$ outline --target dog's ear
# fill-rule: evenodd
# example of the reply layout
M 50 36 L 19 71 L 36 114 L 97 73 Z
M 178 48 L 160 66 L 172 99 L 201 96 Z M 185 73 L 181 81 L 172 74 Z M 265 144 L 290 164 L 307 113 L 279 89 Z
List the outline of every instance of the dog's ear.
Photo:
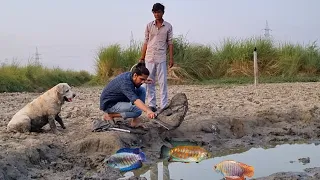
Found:
M 60 95 L 64 94 L 64 84 L 61 83 L 57 85 L 56 88 L 57 93 L 62 94 Z

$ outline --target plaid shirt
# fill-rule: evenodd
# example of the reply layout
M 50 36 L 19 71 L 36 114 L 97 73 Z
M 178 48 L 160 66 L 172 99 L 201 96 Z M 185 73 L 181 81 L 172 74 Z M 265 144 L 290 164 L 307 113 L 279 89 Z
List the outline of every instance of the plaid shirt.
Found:
M 115 105 L 116 103 L 121 102 L 133 102 L 138 99 L 138 97 L 136 93 L 136 89 L 132 80 L 132 73 L 130 72 L 126 72 L 117 76 L 107 84 L 107 85 L 103 90 L 100 97 L 100 110 L 104 111 L 109 108 Z
M 158 63 L 166 61 L 166 55 L 169 43 L 170 44 L 172 44 L 173 33 L 172 26 L 171 24 L 165 21 L 163 21 L 162 25 L 159 29 L 156 25 L 155 21 L 151 21 L 153 22 L 148 23 L 146 28 L 145 30 L 145 34 L 144 43 L 147 44 L 147 49 L 145 59 L 145 61 L 150 62 L 154 62 Z

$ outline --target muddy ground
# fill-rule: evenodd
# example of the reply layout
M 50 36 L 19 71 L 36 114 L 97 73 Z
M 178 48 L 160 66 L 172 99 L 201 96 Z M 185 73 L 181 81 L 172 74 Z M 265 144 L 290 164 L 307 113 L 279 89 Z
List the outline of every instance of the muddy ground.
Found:
M 186 86 L 182 85 L 169 86 L 169 97 L 181 92 L 187 94 L 189 109 L 181 126 L 173 131 L 166 134 L 177 139 L 187 139 L 199 143 L 212 152 L 215 157 L 231 153 L 240 149 L 247 149 L 251 147 L 272 147 L 277 144 L 303 142 L 311 142 L 318 141 L 320 134 L 320 110 L 319 95 L 320 83 L 289 83 L 287 84 L 261 84 L 256 88 L 252 85 L 223 86 L 205 85 Z M 119 138 L 135 139 L 132 134 L 113 132 L 91 132 L 92 121 L 102 117 L 102 113 L 99 109 L 99 96 L 103 87 L 95 87 L 91 88 L 73 88 L 77 95 L 73 102 L 64 104 L 61 114 L 67 129 L 59 129 L 63 135 L 55 135 L 50 132 L 22 134 L 6 133 L 6 126 L 12 116 L 21 108 L 40 94 L 38 93 L 0 93 L 0 179 L 48 179 L 52 180 L 61 179 L 116 179 L 122 176 L 118 171 L 103 166 L 103 159 L 128 143 L 122 142 Z M 320 169 L 315 167 L 314 169 L 307 169 L 305 173 L 282 172 L 259 179 L 319 179 Z M 145 147 L 148 156 L 155 162 L 157 158 Z

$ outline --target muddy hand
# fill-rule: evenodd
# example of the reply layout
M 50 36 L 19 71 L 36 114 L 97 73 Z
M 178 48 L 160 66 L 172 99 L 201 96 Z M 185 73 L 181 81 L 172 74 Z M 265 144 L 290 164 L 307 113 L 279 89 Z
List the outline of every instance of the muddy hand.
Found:
M 147 113 L 148 118 L 154 119 L 156 116 L 156 114 L 152 111 L 149 110 Z

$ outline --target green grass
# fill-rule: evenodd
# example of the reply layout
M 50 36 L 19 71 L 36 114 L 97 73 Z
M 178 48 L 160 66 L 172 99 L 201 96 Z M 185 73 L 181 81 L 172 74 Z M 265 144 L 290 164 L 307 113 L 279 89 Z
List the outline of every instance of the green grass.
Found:
M 259 38 L 236 39 L 227 38 L 215 45 L 206 45 L 189 43 L 186 38 L 182 36 L 174 37 L 174 58 L 176 66 L 169 70 L 169 82 L 184 83 L 248 83 L 253 82 L 253 49 L 257 47 L 259 74 L 259 82 L 264 83 L 277 82 L 318 81 L 320 69 L 320 52 L 315 42 L 307 45 L 295 44 L 284 42 L 277 43 L 270 39 Z M 96 60 L 97 74 L 96 80 L 100 82 L 105 82 L 121 72 L 129 70 L 132 65 L 137 62 L 140 54 L 142 44 L 137 43 L 127 48 L 122 48 L 118 45 L 112 45 L 105 47 L 99 52 Z
M 270 39 L 259 38 L 236 39 L 228 38 L 215 44 L 207 45 L 191 43 L 183 36 L 178 36 L 174 38 L 174 54 L 175 66 L 169 69 L 168 76 L 169 83 L 182 84 L 240 84 L 253 83 L 253 51 L 255 47 L 257 48 L 259 72 L 259 83 L 288 82 L 317 82 L 320 78 L 320 51 L 315 42 L 307 45 L 295 44 L 284 42 L 276 42 Z M 20 66 L 16 63 L 8 64 L 2 64 L 0 67 L 0 92 L 41 91 L 45 90 L 60 82 L 66 82 L 73 86 L 77 86 L 87 84 L 91 86 L 96 85 L 105 85 L 109 80 L 122 72 L 127 71 L 137 62 L 141 55 L 142 42 L 135 42 L 126 47 L 122 47 L 118 44 L 112 44 L 106 47 L 101 47 L 97 53 L 95 59 L 95 75 L 91 75 L 85 71 L 77 71 L 64 70 L 57 68 L 52 69 L 46 68 L 38 63 L 30 63 L 25 66 Z
M 72 86 L 79 86 L 89 82 L 92 78 L 92 75 L 85 71 L 79 71 L 63 70 L 59 68 L 47 68 L 38 63 L 30 63 L 24 66 L 22 66 L 16 63 L 10 64 L 1 64 L 0 69 L 0 92 L 20 92 L 24 91 L 29 92 L 39 92 L 44 91 L 48 89 L 61 82 L 65 82 Z
M 114 44 L 107 47 L 101 47 L 99 50 L 95 59 L 95 64 L 96 76 L 92 82 L 91 83 L 101 84 L 105 84 L 110 78 L 115 76 L 122 72 L 130 70 L 130 69 L 134 64 L 138 62 L 138 58 L 140 57 L 141 45 L 134 43 L 134 44 L 125 49 L 122 49 L 119 44 Z

